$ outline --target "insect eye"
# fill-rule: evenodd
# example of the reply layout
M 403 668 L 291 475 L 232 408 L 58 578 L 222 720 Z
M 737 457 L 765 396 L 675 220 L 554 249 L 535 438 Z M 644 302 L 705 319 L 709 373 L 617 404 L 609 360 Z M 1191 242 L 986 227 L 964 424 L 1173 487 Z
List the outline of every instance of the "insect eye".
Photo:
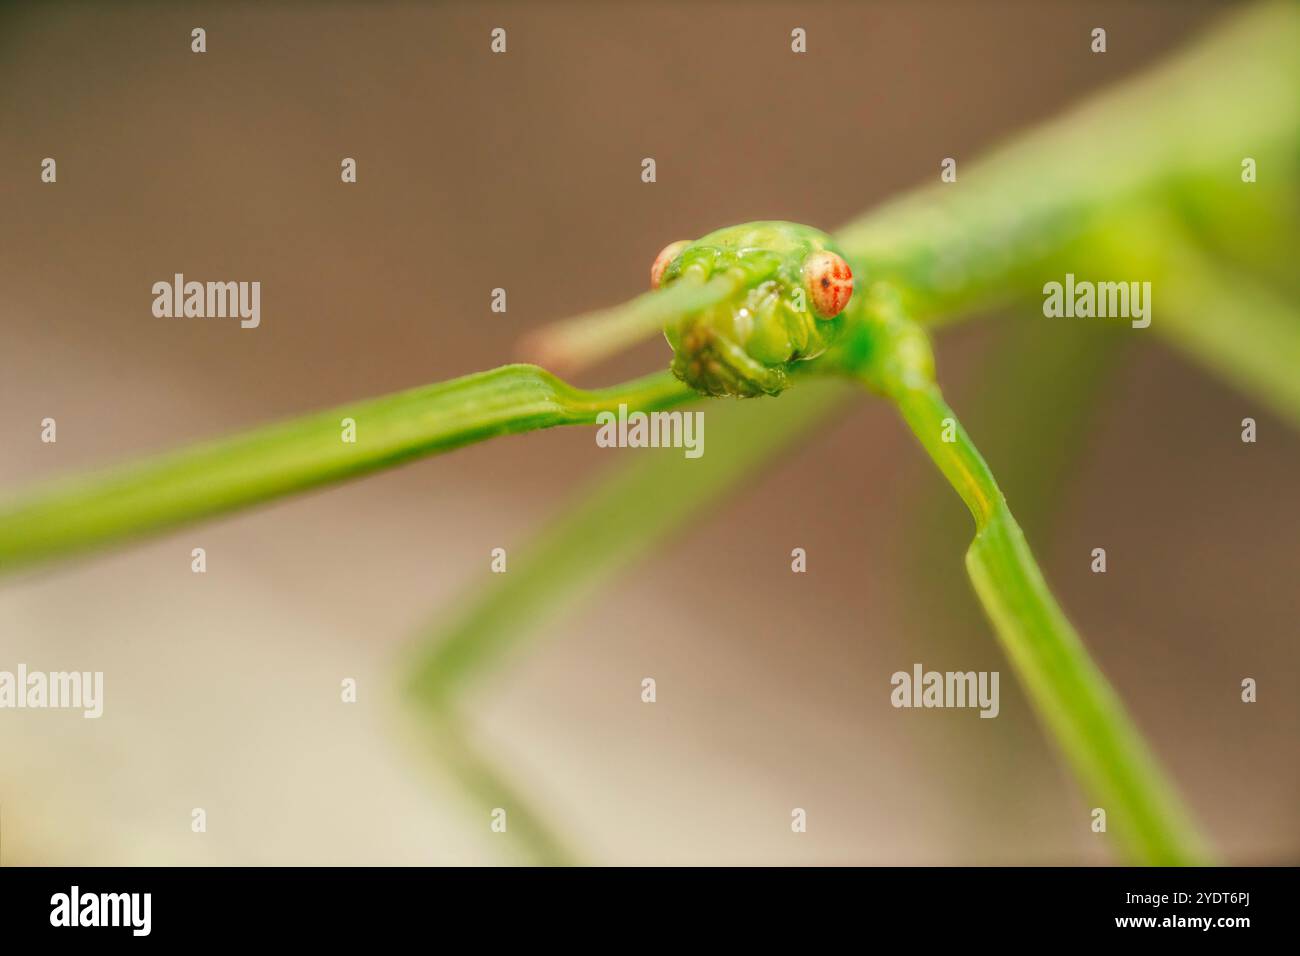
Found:
M 831 319 L 841 313 L 848 304 L 854 288 L 854 279 L 848 264 L 838 255 L 829 251 L 820 251 L 806 258 L 803 268 L 803 278 L 806 292 L 817 316 L 823 319 Z
M 652 264 L 650 275 L 652 289 L 659 289 L 664 272 L 668 266 L 685 247 L 689 245 L 689 240 L 679 240 L 664 247 Z

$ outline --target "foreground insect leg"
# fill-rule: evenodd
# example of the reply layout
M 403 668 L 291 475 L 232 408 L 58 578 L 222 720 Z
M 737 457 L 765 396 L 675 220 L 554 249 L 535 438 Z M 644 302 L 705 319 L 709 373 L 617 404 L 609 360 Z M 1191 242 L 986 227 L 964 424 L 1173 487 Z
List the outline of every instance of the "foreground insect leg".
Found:
M 933 377 L 933 360 L 891 295 L 873 297 L 864 326 L 877 340 L 860 353 L 869 357 L 857 372 L 864 383 L 892 400 L 911 430 L 972 513 L 977 533 L 966 554 L 966 568 L 979 598 L 1042 721 L 1047 724 L 1077 774 L 1107 813 L 1127 858 L 1150 866 L 1205 863 L 1208 854 L 1201 835 L 1116 695 L 1055 600 L 987 464 L 945 400 Z

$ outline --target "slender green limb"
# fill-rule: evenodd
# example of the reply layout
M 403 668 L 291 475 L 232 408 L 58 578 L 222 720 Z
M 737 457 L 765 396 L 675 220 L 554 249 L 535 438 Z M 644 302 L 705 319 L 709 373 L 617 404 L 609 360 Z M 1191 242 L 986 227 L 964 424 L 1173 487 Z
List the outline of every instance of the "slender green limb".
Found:
M 990 469 L 933 382 L 911 379 L 889 393 L 916 437 L 971 511 L 977 531 L 966 557 L 967 569 L 977 593 L 1011 661 L 1037 709 L 1081 782 L 1107 814 L 1108 823 L 1129 861 L 1149 865 L 1183 865 L 1207 862 L 1207 848 L 1183 805 L 1114 692 L 1053 597 Z
M 648 452 L 642 461 L 631 461 L 605 482 L 586 490 L 528 546 L 511 555 L 510 572 L 492 578 L 452 620 L 437 622 L 415 638 L 408 667 L 412 692 L 427 706 L 441 705 L 525 638 L 529 631 L 579 602 L 703 512 L 766 461 L 802 437 L 852 394 L 845 382 L 809 380 L 776 400 L 710 401 L 704 407 L 709 436 L 707 454 L 692 461 L 674 452 Z
M 656 410 L 698 398 L 665 371 L 607 389 L 584 392 L 535 366 L 513 365 L 356 403 L 192 447 L 99 474 L 60 483 L 0 506 L 0 572 L 101 546 L 393 466 L 418 457 L 440 453 L 502 434 L 593 422 L 597 414 L 624 404 L 633 409 Z M 355 429 L 355 441 L 346 441 L 349 425 Z
M 468 804 L 481 815 L 485 828 L 494 811 L 505 810 L 506 829 L 502 836 L 524 863 L 545 866 L 572 866 L 579 862 L 565 839 L 551 829 L 540 814 L 532 808 L 533 800 L 527 799 L 502 776 L 474 743 L 468 729 L 450 711 L 438 709 L 425 712 L 429 722 L 422 728 L 421 739 L 428 747 L 441 767 L 457 781 Z
M 568 373 L 590 366 L 656 334 L 662 335 L 664 326 L 679 316 L 705 308 L 733 294 L 738 284 L 728 277 L 719 277 L 707 282 L 686 282 L 660 292 L 647 292 L 623 304 L 551 323 L 526 337 L 519 348 L 522 356 L 543 366 Z
M 997 423 L 981 440 L 981 452 L 999 463 L 997 478 L 1007 497 L 1016 503 L 1015 515 L 1038 549 L 1049 548 L 1056 534 L 1062 496 L 1068 497 L 1070 476 L 1087 455 L 1088 438 L 1101 396 L 1132 338 L 1125 331 L 1080 323 L 1050 325 L 1033 321 L 1003 323 L 977 377 L 962 389 L 961 404 L 970 426 Z M 925 482 L 903 500 L 904 516 L 896 547 L 904 577 L 899 592 L 906 619 L 920 627 L 927 655 L 965 656 L 988 639 L 988 622 L 978 607 L 964 564 L 952 563 L 952 522 L 935 518 L 945 512 L 953 494 L 945 482 Z M 955 859 L 986 859 L 1024 829 L 1012 813 L 988 812 L 990 807 L 1005 805 L 1006 781 L 1015 776 L 1017 789 L 1028 803 L 1059 787 L 1058 774 L 1050 772 L 1049 739 L 1030 723 L 1015 722 L 991 736 L 977 723 L 960 736 L 968 743 L 976 733 L 980 747 L 961 746 L 943 755 L 946 771 L 969 769 L 969 799 L 962 801 L 963 810 L 944 821 L 945 836 Z M 1003 683 L 1002 709 L 1007 711 L 1009 686 Z M 979 816 L 986 825 L 969 826 L 972 816 Z
M 1110 684 L 1091 659 L 1078 636 L 1050 594 L 1021 530 L 1001 499 L 967 552 L 966 565 L 978 595 L 1036 708 L 1087 791 L 1107 813 L 1107 821 L 1125 857 L 1132 863 L 1147 865 L 1195 865 L 1211 862 L 1208 847 L 1177 793 L 1139 733 Z
M 498 806 L 510 808 L 511 833 L 520 819 L 522 853 L 534 862 L 560 865 L 576 858 L 519 789 L 511 790 L 500 772 L 472 744 L 463 725 L 450 719 L 457 703 L 477 679 L 494 670 L 533 633 L 644 557 L 782 450 L 809 435 L 817 422 L 851 398 L 852 390 L 844 381 L 810 381 L 775 401 L 711 402 L 705 407 L 710 436 L 708 453 L 694 461 L 666 452 L 634 458 L 592 489 L 586 489 L 533 543 L 513 554 L 509 574 L 494 575 L 453 620 L 436 622 L 413 639 L 409 665 L 399 668 L 433 743 L 427 750 L 459 784 L 477 813 Z M 492 793 L 506 793 L 507 803 L 489 803 Z
M 1002 497 L 990 470 L 943 399 L 937 384 L 913 384 L 892 396 L 900 413 L 929 455 L 970 510 L 978 529 L 982 529 L 993 517 L 997 503 Z

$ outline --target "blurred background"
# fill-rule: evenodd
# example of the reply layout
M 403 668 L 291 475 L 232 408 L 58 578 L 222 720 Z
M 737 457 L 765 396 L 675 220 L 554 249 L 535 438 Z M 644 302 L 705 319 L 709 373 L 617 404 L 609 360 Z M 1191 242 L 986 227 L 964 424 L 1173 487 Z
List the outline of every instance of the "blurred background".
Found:
M 936 173 L 942 156 L 967 157 L 1158 60 L 1222 16 L 1216 4 L 979 4 L 211 4 L 17 5 L 0 8 L 0 489 L 6 491 L 200 438 L 508 362 L 529 329 L 639 293 L 661 246 L 736 221 L 780 217 L 831 228 Z M 1013 864 L 1112 861 L 1081 794 L 1038 727 L 963 573 L 970 518 L 885 405 L 863 397 L 577 611 L 550 622 L 460 705 L 487 754 L 587 860 L 605 863 Z M 510 850 L 409 739 L 397 673 L 410 640 L 488 578 L 490 548 L 516 549 L 617 461 L 575 428 L 500 440 L 0 584 L 0 669 L 104 670 L 105 715 L 13 710 L 0 714 L 0 864 L 382 864 L 511 862 Z M 1047 323 L 1032 313 L 984 316 L 943 331 L 936 346 L 951 400 L 998 473 L 1058 595 L 1226 860 L 1242 863 L 1296 862 L 1300 845 L 1296 647 L 1300 438 L 1265 408 L 1167 351 L 1159 338 Z M 889 675 L 918 661 L 928 669 L 1001 671 L 1001 715 L 891 709 Z M 262 281 L 262 324 L 153 318 L 151 283 L 172 276 Z M 581 377 L 596 386 L 666 366 L 669 349 L 654 341 Z M 1069 375 L 1038 381 L 1017 356 L 1054 355 Z M 808 55 L 788 52 L 792 27 L 808 30 Z M 489 30 L 507 28 L 508 54 L 489 53 Z M 359 680 L 357 705 L 339 704 L 342 678 Z M 357 158 L 358 184 L 339 183 L 341 158 Z M 1241 678 L 1259 680 L 1259 703 L 1240 703 Z M 1242 417 L 1258 419 L 1259 443 L 1239 442 Z M 1093 26 L 1109 31 L 1105 56 L 1088 52 Z M 790 574 L 791 548 L 808 550 L 808 574 Z M 1092 548 L 1107 548 L 1109 573 L 1089 573 Z M 790 833 L 790 808 L 808 810 L 808 833 Z M 58 444 L 38 441 L 42 418 L 58 420 Z M 58 159 L 58 185 L 39 182 L 45 156 Z M 207 549 L 207 575 L 190 573 L 191 548 Z M 493 287 L 508 289 L 508 313 L 488 310 Z M 189 52 L 193 27 L 207 29 L 207 54 Z M 658 703 L 640 702 L 644 676 L 658 680 Z M 191 833 L 191 808 L 207 810 L 208 833 Z M 658 182 L 640 183 L 644 156 L 657 159 Z

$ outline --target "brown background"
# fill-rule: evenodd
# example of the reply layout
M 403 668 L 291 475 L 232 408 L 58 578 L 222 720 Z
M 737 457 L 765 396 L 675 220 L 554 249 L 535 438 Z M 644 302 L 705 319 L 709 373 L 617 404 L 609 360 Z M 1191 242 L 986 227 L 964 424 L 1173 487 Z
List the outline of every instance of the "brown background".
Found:
M 0 12 L 0 487 L 7 489 L 205 436 L 502 363 L 527 329 L 641 291 L 650 261 L 665 242 L 745 219 L 788 218 L 830 228 L 935 172 L 941 156 L 964 157 L 1155 61 L 1217 15 L 1205 4 L 615 4 L 490 5 L 30 5 Z M 1046 863 L 1111 859 L 1088 827 L 1088 806 L 1043 738 L 960 568 L 969 520 L 885 407 L 865 399 L 587 607 L 550 625 L 467 706 L 491 754 L 591 859 L 606 862 Z M 490 547 L 514 548 L 611 462 L 581 429 L 506 439 L 5 584 L 0 592 L 0 668 L 105 670 L 106 714 L 99 722 L 60 712 L 0 712 L 2 863 L 488 862 L 509 859 L 486 825 L 405 743 L 391 688 L 403 642 L 485 577 Z M 1069 479 L 1047 487 L 1051 517 L 1026 526 L 1063 601 L 1226 857 L 1239 862 L 1295 861 L 1299 840 L 1295 699 L 1300 439 L 1266 411 L 1141 335 L 1131 338 L 1094 392 Z M 954 403 L 998 463 L 1017 456 L 1017 419 L 980 417 L 981 373 L 1011 326 L 987 321 L 944 332 L 938 350 Z M 888 674 L 921 661 L 926 667 L 1002 671 L 1002 716 L 890 708 Z M 196 279 L 261 280 L 263 325 L 152 318 L 150 284 L 180 271 Z M 583 377 L 593 385 L 664 366 L 667 347 L 654 342 Z M 1012 506 L 1047 479 L 1020 455 Z M 359 705 L 337 703 L 341 677 L 360 679 Z M 1261 681 L 1257 706 L 1237 702 L 1242 676 Z M 1237 440 L 1242 416 L 1260 420 L 1257 446 Z M 1106 546 L 1111 573 L 1089 574 L 1089 551 Z M 491 27 L 509 29 L 509 53 L 488 53 Z M 789 574 L 793 546 L 809 550 L 810 574 Z M 791 27 L 808 29 L 809 54 L 789 54 Z M 358 158 L 359 184 L 339 183 L 341 157 Z M 808 834 L 789 833 L 790 807 L 809 810 Z M 492 287 L 508 288 L 508 315 L 488 311 Z M 659 704 L 638 701 L 644 675 L 658 678 Z M 1095 25 L 1108 28 L 1109 53 L 1087 51 Z M 191 27 L 208 29 L 208 53 L 189 53 Z M 44 156 L 58 159 L 58 185 L 38 182 Z M 38 442 L 43 417 L 58 419 L 58 444 Z M 190 574 L 194 546 L 208 549 L 209 574 Z M 641 157 L 657 158 L 658 183 L 639 182 Z M 1018 315 L 1031 346 L 1053 332 Z M 194 806 L 207 808 L 209 833 L 189 832 Z M 918 536 L 942 546 L 916 555 Z

